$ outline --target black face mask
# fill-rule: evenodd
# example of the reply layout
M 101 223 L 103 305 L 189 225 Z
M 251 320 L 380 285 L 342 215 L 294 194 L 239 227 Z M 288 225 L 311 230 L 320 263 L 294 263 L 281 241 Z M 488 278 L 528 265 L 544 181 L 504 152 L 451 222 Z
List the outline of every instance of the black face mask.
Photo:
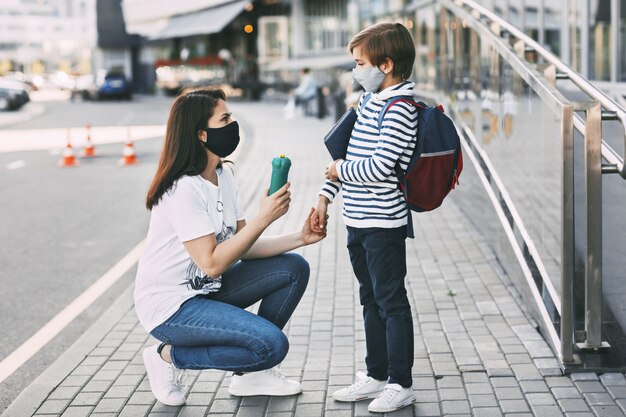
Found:
M 239 127 L 238 122 L 234 121 L 229 124 L 220 128 L 207 128 L 203 130 L 207 132 L 207 141 L 203 143 L 207 149 L 222 158 L 224 158 L 231 154 L 237 147 L 240 140 L 239 133 Z

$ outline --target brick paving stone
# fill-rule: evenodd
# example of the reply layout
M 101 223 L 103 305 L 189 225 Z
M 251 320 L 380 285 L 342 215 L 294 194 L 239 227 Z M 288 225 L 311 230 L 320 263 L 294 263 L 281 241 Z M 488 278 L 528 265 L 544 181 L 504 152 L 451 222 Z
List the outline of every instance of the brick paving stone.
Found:
M 599 417 L 624 417 L 624 414 L 620 408 L 616 406 L 591 406 L 593 412 Z
M 141 405 L 152 405 L 156 401 L 154 395 L 150 392 L 134 392 L 128 401 L 128 404 Z
M 297 397 L 297 404 L 312 403 L 321 403 L 325 401 L 326 395 L 325 391 L 306 391 Z
M 475 417 L 502 417 L 503 415 L 501 410 L 497 407 L 483 407 L 479 408 L 472 408 L 472 415 Z
M 472 408 L 481 407 L 498 407 L 498 401 L 494 395 L 488 394 L 480 394 L 478 395 L 470 395 L 469 398 L 470 404 Z
M 192 406 L 205 406 L 212 402 L 213 397 L 213 393 L 191 393 L 186 396 L 186 404 Z
M 541 406 L 556 405 L 555 398 L 551 394 L 547 393 L 531 393 L 526 395 L 527 400 L 531 406 Z
M 237 411 L 236 416 L 239 417 L 255 417 L 262 416 L 264 412 L 264 407 L 258 406 L 251 406 L 245 407 L 241 406 Z
M 518 387 L 518 382 L 515 378 L 509 377 L 493 377 L 495 378 L 490 378 L 491 384 L 495 387 Z
M 626 399 L 626 386 L 608 386 L 606 389 L 614 399 Z
M 588 403 L 593 406 L 594 405 L 600 406 L 611 405 L 615 405 L 615 403 L 609 394 L 607 393 L 589 392 L 591 393 L 582 393 Z
M 70 407 L 66 408 L 61 417 L 86 417 L 90 415 L 93 408 L 94 407 L 85 406 L 87 407 Z M 140 417 L 142 416 L 138 415 L 136 416 Z
M 537 381 L 531 380 L 529 381 L 520 381 L 520 386 L 522 390 L 525 394 L 532 393 L 546 393 L 550 391 L 547 385 L 544 381 Z
M 564 399 L 558 400 L 558 404 L 561 408 L 561 409 L 567 413 L 574 412 L 586 412 L 590 411 L 590 409 L 586 402 L 582 399 L 578 398 L 573 398 L 569 399 Z
M 199 406 L 190 406 L 184 405 L 186 406 L 181 407 L 180 411 L 177 417 L 202 417 L 206 414 L 208 407 L 204 406 L 205 407 Z
M 211 405 L 209 412 L 212 413 L 234 413 L 238 407 L 239 401 L 237 400 L 229 400 L 215 399 Z
M 123 408 L 118 417 L 144 417 L 149 413 L 151 406 L 147 405 L 136 405 L 127 404 Z
M 457 414 L 470 413 L 470 407 L 468 401 L 441 401 L 441 405 L 444 416 L 446 414 Z
M 521 390 L 517 387 L 496 387 L 495 390 L 496 397 L 500 400 L 510 400 L 523 399 L 524 397 Z
M 522 412 L 526 412 L 530 411 L 529 407 L 525 400 L 500 400 L 500 406 L 505 414 L 507 413 Z
M 268 404 L 267 411 L 269 413 L 287 411 L 291 412 L 295 408 L 296 399 L 293 397 L 271 397 Z
M 535 406 L 532 406 L 532 410 L 534 415 L 544 417 L 562 417 L 564 414 L 557 405 L 539 405 Z
M 415 415 L 422 417 L 438 417 L 442 415 L 439 403 L 415 403 L 414 406 Z
M 75 406 L 86 406 L 91 405 L 95 406 L 99 401 L 103 394 L 103 393 L 99 392 L 95 392 L 91 393 L 92 392 L 83 393 L 81 392 L 74 398 L 70 405 Z
M 126 402 L 126 399 L 114 398 L 104 398 L 99 402 L 94 410 L 94 413 L 102 413 L 109 412 L 118 413 L 123 407 Z
M 38 408 L 37 413 L 40 414 L 59 414 L 69 405 L 70 401 L 69 399 L 60 399 L 56 400 L 48 399 Z
M 69 375 L 62 381 L 61 386 L 78 386 L 82 387 L 83 386 L 88 382 L 91 377 L 90 375 Z
M 72 387 L 70 386 L 58 386 L 48 397 L 48 399 L 53 400 L 73 399 L 78 392 L 80 391 L 81 387 L 77 386 Z
M 325 417 L 352 417 L 352 411 L 350 410 L 331 410 L 329 411 L 325 411 L 324 416 Z M 397 413 L 393 413 L 394 417 L 398 414 Z M 412 412 L 411 415 L 412 417 Z
M 556 387 L 573 387 L 574 385 L 572 381 L 569 377 L 565 376 L 554 376 L 552 377 L 546 377 L 545 380 L 549 387 L 553 388 Z
M 323 414 L 323 404 L 302 404 L 297 407 L 297 414 L 300 415 L 310 417 L 321 417 Z
M 108 381 L 102 380 L 96 381 L 92 380 L 82 387 L 81 392 L 85 393 L 90 392 L 94 392 L 101 393 L 107 391 L 112 385 L 114 381 Z
M 467 400 L 467 394 L 463 388 L 443 388 L 438 391 L 440 399 L 443 401 L 450 400 Z
M 599 378 L 597 374 L 592 372 L 583 372 L 579 373 L 574 373 L 570 375 L 570 379 L 575 382 L 578 381 L 598 381 Z
M 486 373 L 482 372 L 469 372 L 463 374 L 463 379 L 466 383 L 470 383 L 489 382 L 489 379 Z
M 487 383 L 478 383 L 474 384 L 467 384 L 466 387 L 467 392 L 471 395 L 476 394 L 492 394 L 494 391 L 491 385 Z
M 626 377 L 621 373 L 606 373 L 602 375 L 601 374 L 600 379 L 605 386 L 626 386 Z
M 604 393 L 608 390 L 598 381 L 576 381 L 575 386 L 583 393 Z

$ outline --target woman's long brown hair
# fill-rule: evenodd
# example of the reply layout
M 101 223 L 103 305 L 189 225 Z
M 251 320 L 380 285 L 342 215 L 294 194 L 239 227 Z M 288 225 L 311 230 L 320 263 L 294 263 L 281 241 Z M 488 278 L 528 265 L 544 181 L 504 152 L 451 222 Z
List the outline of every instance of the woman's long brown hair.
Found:
M 185 175 L 200 175 L 206 168 L 208 161 L 204 146 L 198 138 L 198 131 L 205 129 L 208 121 L 213 115 L 218 99 L 225 100 L 225 93 L 219 89 L 195 90 L 177 97 L 172 106 L 168 119 L 164 144 L 157 170 L 148 192 L 145 206 L 150 210 L 159 203 L 164 193 L 166 193 L 179 178 Z

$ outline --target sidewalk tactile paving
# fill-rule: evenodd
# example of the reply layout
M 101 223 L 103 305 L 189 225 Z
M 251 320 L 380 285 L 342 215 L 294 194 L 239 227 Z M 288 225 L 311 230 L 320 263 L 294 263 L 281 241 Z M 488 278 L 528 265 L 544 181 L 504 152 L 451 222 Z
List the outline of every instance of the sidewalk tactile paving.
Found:
M 417 239 L 407 241 L 407 290 L 414 313 L 415 339 L 415 364 L 413 372 L 416 403 L 389 416 L 546 417 L 556 416 L 583 417 L 625 416 L 626 398 L 626 379 L 622 373 L 562 375 L 556 358 L 534 324 L 525 314 L 517 293 L 482 235 L 464 215 L 453 193 L 439 210 L 413 216 Z M 332 391 L 353 382 L 356 372 L 364 369 L 365 344 L 357 282 L 353 276 L 345 247 L 346 235 L 338 203 L 331 206 L 328 238 L 320 244 L 298 250 L 311 264 L 311 277 L 306 293 L 284 331 L 289 336 L 290 352 L 280 367 L 283 373 L 302 382 L 304 394 L 294 397 L 257 397 L 239 398 L 228 395 L 229 373 L 213 370 L 189 372 L 186 378 L 187 404 L 182 407 L 169 407 L 156 402 L 150 391 L 141 358 L 143 348 L 157 342 L 139 326 L 130 301 L 120 319 L 91 346 L 89 353 L 68 373 L 60 376 L 34 415 L 73 417 L 93 416 L 218 417 L 349 417 L 370 416 L 366 402 L 343 403 L 332 400 Z M 261 180 L 245 185 L 240 178 L 262 177 L 258 167 L 264 165 L 269 176 L 269 162 L 275 154 L 286 153 L 294 162 L 290 177 L 294 194 L 290 213 L 270 228 L 272 234 L 299 228 L 321 184 L 321 171 L 328 161 L 321 139 L 332 122 L 308 118 L 286 121 L 280 117 L 281 109 L 279 105 L 236 103 L 231 106 L 246 125 L 255 126 L 254 139 L 244 145 L 248 155 L 234 166 L 242 191 L 242 200 L 256 207 Z

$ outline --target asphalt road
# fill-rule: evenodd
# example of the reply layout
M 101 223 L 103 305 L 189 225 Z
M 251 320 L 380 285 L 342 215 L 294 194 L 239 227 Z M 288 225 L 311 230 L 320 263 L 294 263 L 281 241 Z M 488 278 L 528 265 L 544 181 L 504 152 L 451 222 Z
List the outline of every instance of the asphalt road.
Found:
M 2 299 L 0 306 L 0 361 L 17 348 L 145 238 L 149 217 L 143 203 L 146 191 L 155 169 L 162 139 L 156 138 L 134 142 L 140 162 L 137 166 L 119 167 L 117 163 L 122 153 L 122 143 L 97 146 L 97 158 L 82 161 L 80 167 L 59 169 L 56 164 L 60 157 L 58 150 L 0 153 L 0 292 Z M 81 126 L 88 123 L 98 126 L 165 124 L 172 98 L 138 97 L 132 102 L 83 102 L 57 101 L 45 103 L 46 113 L 34 119 L 4 129 L 42 129 L 42 137 L 46 128 Z M 0 385 L 0 414 L 14 398 L 44 370 L 90 326 L 134 279 L 134 267 L 123 278 L 34 357 Z

